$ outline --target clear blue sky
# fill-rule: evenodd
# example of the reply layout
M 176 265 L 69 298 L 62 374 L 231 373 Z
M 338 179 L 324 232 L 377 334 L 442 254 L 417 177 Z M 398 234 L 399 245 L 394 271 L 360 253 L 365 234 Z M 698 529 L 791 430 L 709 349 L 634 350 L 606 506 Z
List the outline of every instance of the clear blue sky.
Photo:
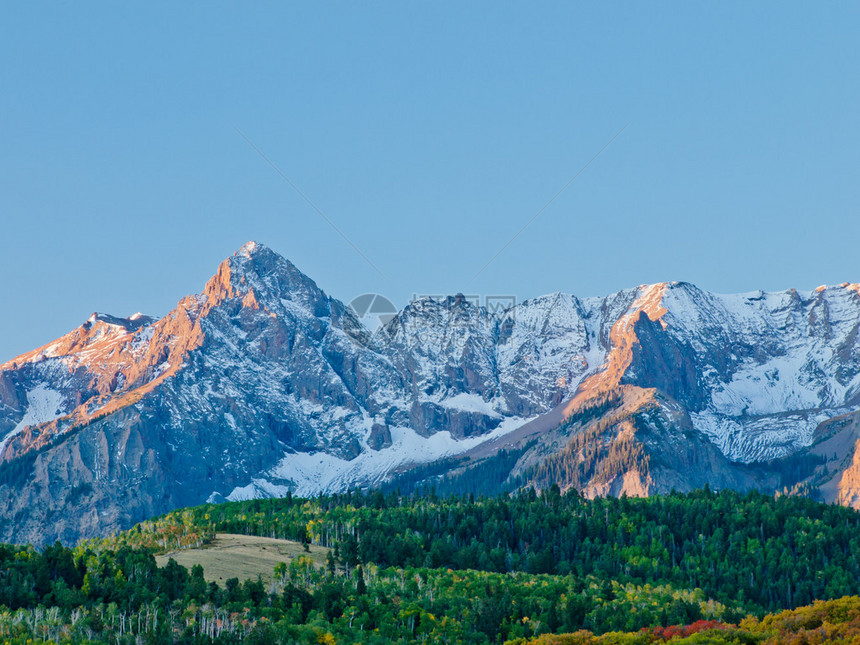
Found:
M 223 258 L 252 238 L 289 257 L 329 293 L 346 301 L 363 292 L 380 292 L 403 306 L 414 293 L 462 292 L 530 297 L 557 290 L 595 296 L 649 281 L 686 280 L 717 292 L 813 288 L 822 283 L 860 281 L 860 6 L 855 3 L 495 2 L 285 3 L 23 3 L 4 6 L 0 20 L 0 199 L 3 286 L 0 362 L 81 325 L 91 312 L 164 314 L 186 293 L 197 292 Z M 382 270 L 382 278 L 301 199 L 233 129 L 236 125 Z M 629 127 L 474 281 L 472 276 L 624 125 Z

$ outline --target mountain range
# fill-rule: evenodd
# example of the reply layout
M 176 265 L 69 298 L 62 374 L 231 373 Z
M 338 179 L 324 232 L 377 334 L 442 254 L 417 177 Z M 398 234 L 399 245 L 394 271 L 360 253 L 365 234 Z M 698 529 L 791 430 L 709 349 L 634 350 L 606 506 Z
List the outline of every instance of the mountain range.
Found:
M 0 365 L 0 541 L 37 544 L 107 534 L 173 508 L 211 502 L 293 494 L 307 495 L 410 481 L 501 489 L 525 485 L 575 487 L 586 495 L 646 495 L 704 487 L 799 494 L 860 508 L 860 285 L 847 283 L 813 290 L 717 295 L 683 282 L 644 285 L 597 299 L 557 293 L 525 301 L 503 311 L 489 311 L 461 295 L 414 301 L 374 332 L 364 327 L 353 309 L 328 295 L 284 257 L 252 241 L 223 262 L 200 294 L 186 296 L 164 317 L 94 315 L 63 337 Z

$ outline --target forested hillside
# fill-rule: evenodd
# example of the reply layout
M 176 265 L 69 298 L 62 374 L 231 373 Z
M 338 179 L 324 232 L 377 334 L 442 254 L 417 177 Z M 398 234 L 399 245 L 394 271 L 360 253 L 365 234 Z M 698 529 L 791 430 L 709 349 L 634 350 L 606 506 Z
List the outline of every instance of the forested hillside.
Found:
M 724 602 L 739 601 L 750 611 L 762 612 L 807 604 L 814 600 L 860 593 L 860 514 L 844 507 L 820 504 L 801 497 L 775 498 L 755 493 L 705 491 L 648 498 L 603 498 L 588 501 L 573 491 L 563 495 L 554 487 L 538 496 L 534 491 L 489 498 L 419 496 L 408 498 L 394 494 L 345 494 L 306 500 L 292 497 L 203 506 L 167 515 L 119 537 L 118 543 L 170 547 L 177 543 L 195 544 L 216 531 L 309 541 L 333 548 L 347 567 L 370 563 L 385 566 L 440 567 L 501 572 L 521 572 L 594 577 L 636 583 L 665 583 L 681 588 L 701 588 L 711 597 Z M 178 537 L 156 539 L 170 528 Z
M 55 642 L 135 643 L 454 642 L 487 643 L 538 640 L 543 643 L 630 642 L 758 642 L 801 630 L 830 629 L 831 637 L 854 633 L 860 598 L 841 600 L 836 609 L 811 608 L 799 619 L 765 617 L 765 613 L 860 593 L 860 515 L 847 508 L 818 504 L 802 498 L 704 491 L 643 499 L 586 499 L 550 490 L 479 499 L 352 493 L 309 500 L 290 498 L 204 506 L 168 514 L 114 537 L 89 541 L 71 549 L 57 545 L 40 552 L 30 547 L 0 546 L 0 637 L 14 643 L 45 639 Z M 152 554 L 167 549 L 204 547 L 216 531 L 294 539 L 331 547 L 331 556 L 322 568 L 303 556 L 277 566 L 271 585 L 256 580 L 207 582 L 198 566 L 189 571 L 173 562 L 159 569 Z M 606 640 L 610 631 L 627 632 Z

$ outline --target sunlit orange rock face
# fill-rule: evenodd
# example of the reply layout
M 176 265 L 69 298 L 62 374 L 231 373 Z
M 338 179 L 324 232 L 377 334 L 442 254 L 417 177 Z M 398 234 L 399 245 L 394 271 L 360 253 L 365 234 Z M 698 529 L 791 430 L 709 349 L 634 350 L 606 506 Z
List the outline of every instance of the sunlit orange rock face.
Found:
M 328 449 L 343 460 L 359 453 L 355 426 L 381 414 L 366 398 L 373 387 L 388 387 L 385 362 L 342 331 L 356 323 L 342 304 L 323 295 L 312 281 L 267 248 L 251 243 L 223 262 L 200 294 L 183 298 L 172 311 L 158 321 L 138 314 L 124 319 L 98 313 L 61 339 L 0 365 L 0 482 L 0 518 L 19 517 L 19 524 L 0 521 L 0 539 L 40 541 L 60 537 L 70 540 L 116 528 L 179 505 L 201 502 L 220 491 L 225 495 L 248 483 L 250 476 L 273 467 L 287 451 Z M 376 370 L 376 380 L 340 367 L 360 363 Z M 383 416 L 377 435 L 389 437 Z M 365 360 L 350 357 L 350 352 L 363 352 Z
M 633 359 L 633 350 L 638 341 L 635 328 L 640 316 L 646 316 L 652 321 L 659 321 L 667 311 L 661 304 L 666 283 L 640 286 L 637 296 L 628 309 L 610 328 L 608 343 L 609 349 L 604 363 L 599 370 L 582 381 L 575 394 L 565 406 L 565 416 L 569 416 L 595 399 L 609 395 L 620 387 L 623 378 Z
M 605 363 L 600 371 L 584 380 L 570 405 L 571 409 L 581 402 L 599 394 L 605 393 L 619 386 L 623 377 L 631 363 L 633 356 L 633 347 L 638 341 L 635 330 L 635 326 L 641 315 L 645 315 L 652 321 L 659 321 L 668 310 L 662 306 L 662 300 L 666 287 L 666 282 L 640 287 L 638 296 L 625 314 L 612 325 L 609 336 L 609 351 Z
M 823 423 L 817 428 L 814 441 L 803 456 L 814 465 L 811 473 L 797 485 L 804 493 L 812 489 L 821 500 L 830 503 L 835 503 L 860 509 L 860 412 L 851 412 L 833 418 Z
M 605 361 L 600 370 L 583 380 L 575 394 L 566 404 L 564 410 L 565 418 L 575 417 L 577 413 L 603 399 L 614 396 L 618 398 L 618 407 L 610 414 L 600 419 L 607 429 L 591 440 L 609 445 L 619 443 L 638 443 L 636 428 L 632 420 L 643 408 L 655 405 L 656 389 L 622 385 L 622 380 L 632 362 L 634 348 L 639 342 L 636 332 L 636 324 L 642 316 L 646 316 L 649 320 L 662 323 L 661 318 L 668 311 L 661 305 L 666 283 L 640 286 L 635 299 L 624 314 L 610 328 L 608 341 L 609 349 Z M 647 461 L 640 466 L 579 482 L 562 482 L 563 488 L 575 486 L 587 496 L 593 497 L 612 495 L 647 496 L 657 491 Z M 589 429 L 587 423 L 583 430 Z
M 41 425 L 28 427 L 8 441 L 0 461 L 9 461 L 30 450 L 41 448 L 53 441 L 58 434 L 71 431 L 95 418 L 107 415 L 136 402 L 182 368 L 187 353 L 200 346 L 205 338 L 199 322 L 214 307 L 229 299 L 237 298 L 237 290 L 231 282 L 230 262 L 224 261 L 217 272 L 207 283 L 201 295 L 184 297 L 169 314 L 158 320 L 139 315 L 124 319 L 95 313 L 81 326 L 52 343 L 17 357 L 1 365 L 0 371 L 25 369 L 27 365 L 50 359 L 58 361 L 57 369 L 68 371 L 70 389 L 75 390 L 72 402 L 58 419 Z M 242 298 L 242 305 L 258 309 L 251 289 Z
M 837 493 L 832 501 L 837 503 L 855 508 L 860 508 L 860 438 L 854 444 L 850 464 L 841 474 L 836 477 L 836 487 Z
M 554 464 L 543 471 L 590 472 L 589 477 L 554 477 L 562 487 L 576 487 L 589 496 L 612 495 L 647 495 L 685 487 L 695 480 L 715 487 L 755 488 L 815 496 L 823 500 L 860 508 L 860 429 L 854 424 L 834 436 L 828 425 L 830 416 L 860 404 L 857 394 L 858 354 L 858 285 L 846 283 L 834 288 L 820 287 L 806 297 L 791 289 L 778 299 L 774 295 L 754 294 L 734 301 L 730 314 L 745 325 L 753 324 L 762 346 L 747 342 L 739 347 L 749 358 L 736 356 L 731 331 L 714 332 L 707 308 L 695 310 L 694 326 L 679 317 L 677 286 L 663 283 L 640 287 L 631 305 L 609 330 L 609 350 L 601 370 L 584 379 L 563 410 L 575 431 L 577 449 L 546 459 L 549 464 L 565 461 L 565 470 Z M 771 406 L 770 413 L 785 426 L 795 417 L 810 428 L 805 447 L 780 448 L 784 454 L 809 453 L 812 460 L 800 470 L 790 457 L 761 459 L 766 465 L 736 463 L 719 452 L 696 431 L 696 413 L 704 417 L 714 405 L 702 387 L 703 373 L 696 361 L 693 345 L 711 342 L 704 350 L 720 357 L 709 369 L 719 392 L 734 385 L 730 371 L 744 360 L 759 371 L 742 387 Z M 801 361 L 784 357 L 793 349 L 785 336 L 798 335 L 798 328 L 811 346 Z M 765 297 L 773 299 L 771 320 L 749 319 L 748 311 Z M 836 378 L 815 393 L 802 386 L 829 366 Z M 577 422 L 590 408 L 608 400 L 615 401 L 600 418 Z M 790 384 L 780 392 L 780 370 L 797 369 L 800 387 Z M 747 408 L 726 414 L 726 422 L 742 429 Z M 679 341 L 674 325 L 696 329 L 700 324 L 702 333 Z M 620 468 L 617 464 L 620 452 L 638 455 Z M 767 428 L 765 415 L 749 420 Z M 599 467 L 591 470 L 596 454 L 601 455 Z M 784 402 L 767 397 L 786 396 L 791 397 Z M 833 401 L 842 400 L 844 407 L 833 406 Z M 548 486 L 551 478 L 544 477 L 540 482 Z M 768 359 L 774 367 L 767 370 Z

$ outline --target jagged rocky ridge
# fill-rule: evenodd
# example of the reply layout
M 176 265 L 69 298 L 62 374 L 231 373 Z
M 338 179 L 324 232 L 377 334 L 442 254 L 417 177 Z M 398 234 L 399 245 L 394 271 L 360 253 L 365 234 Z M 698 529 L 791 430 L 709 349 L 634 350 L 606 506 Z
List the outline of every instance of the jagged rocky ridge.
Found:
M 138 314 L 127 319 L 98 314 L 59 340 L 0 365 L 0 540 L 44 542 L 59 537 L 67 541 L 120 528 L 177 506 L 266 495 L 307 494 L 379 483 L 411 472 L 415 465 L 438 462 L 444 475 L 468 474 L 504 449 L 520 451 L 504 481 L 579 488 L 588 494 L 642 494 L 701 486 L 795 490 L 855 506 L 860 496 L 860 456 L 854 465 L 860 403 L 860 286 L 847 284 L 812 291 L 715 296 L 683 282 L 647 285 L 601 298 L 582 299 L 559 293 L 530 300 L 495 315 L 461 297 L 413 302 L 374 335 L 366 330 L 348 307 L 327 295 L 289 262 L 261 244 L 249 243 L 222 263 L 201 294 L 184 298 L 171 313 L 157 320 Z

